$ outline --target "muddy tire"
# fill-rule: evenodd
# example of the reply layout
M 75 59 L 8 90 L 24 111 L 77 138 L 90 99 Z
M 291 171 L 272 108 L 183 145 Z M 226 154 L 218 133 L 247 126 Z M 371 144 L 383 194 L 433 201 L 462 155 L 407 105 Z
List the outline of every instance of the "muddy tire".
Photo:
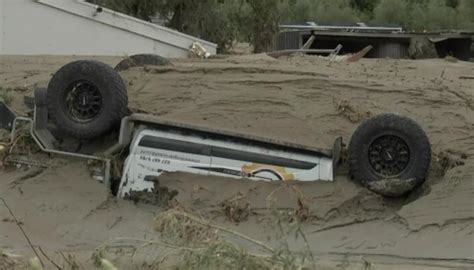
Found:
M 94 61 L 77 61 L 65 65 L 54 74 L 48 86 L 47 93 L 48 110 L 49 116 L 52 121 L 62 133 L 78 139 L 92 139 L 104 135 L 119 125 L 121 120 L 128 112 L 127 105 L 128 101 L 125 84 L 119 74 L 108 65 Z
M 422 128 L 414 121 L 405 117 L 393 114 L 381 114 L 363 122 L 352 135 L 348 149 L 349 153 L 349 167 L 352 178 L 373 191 L 380 194 L 388 196 L 400 196 L 407 193 L 420 184 L 425 180 L 431 160 L 431 150 L 429 140 Z M 392 187 L 389 183 L 393 183 Z
M 138 54 L 126 58 L 124 59 L 116 65 L 115 70 L 120 71 L 128 70 L 129 68 L 149 65 L 156 66 L 166 66 L 171 65 L 171 62 L 167 59 L 158 55 L 152 54 Z

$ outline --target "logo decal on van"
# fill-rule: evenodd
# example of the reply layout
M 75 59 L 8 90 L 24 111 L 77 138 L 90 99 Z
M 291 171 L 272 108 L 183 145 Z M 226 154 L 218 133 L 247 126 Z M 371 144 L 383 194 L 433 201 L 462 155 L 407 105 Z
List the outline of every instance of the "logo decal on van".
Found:
M 258 164 L 252 163 L 254 164 L 249 164 L 242 166 L 242 171 L 252 176 L 257 177 L 262 176 L 266 174 L 270 174 L 275 176 L 276 177 L 280 180 L 285 181 L 290 181 L 295 179 L 294 175 L 291 173 L 287 172 L 287 171 L 284 167 L 276 166 L 262 164 Z

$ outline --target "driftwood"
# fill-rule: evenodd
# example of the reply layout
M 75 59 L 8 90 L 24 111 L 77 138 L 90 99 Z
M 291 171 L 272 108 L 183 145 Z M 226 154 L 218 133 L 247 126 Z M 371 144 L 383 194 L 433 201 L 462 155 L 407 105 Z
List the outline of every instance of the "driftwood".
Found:
M 373 47 L 371 44 L 360 51 L 350 56 L 346 59 L 346 62 L 356 62 L 358 61 L 366 55 L 369 51 L 373 49 Z

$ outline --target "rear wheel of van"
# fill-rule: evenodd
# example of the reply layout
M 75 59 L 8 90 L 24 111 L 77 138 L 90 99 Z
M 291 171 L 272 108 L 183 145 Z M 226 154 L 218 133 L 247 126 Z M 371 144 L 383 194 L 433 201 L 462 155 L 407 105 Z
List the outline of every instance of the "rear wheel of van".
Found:
M 62 133 L 80 139 L 90 139 L 98 137 L 107 133 L 119 125 L 121 120 L 128 112 L 127 106 L 128 102 L 126 87 L 121 77 L 114 69 L 107 65 L 96 61 L 75 61 L 64 66 L 55 73 L 48 86 L 47 93 L 48 112 L 49 116 L 52 121 Z
M 407 193 L 420 184 L 425 180 L 431 160 L 431 150 L 429 140 L 422 128 L 414 121 L 408 118 L 394 114 L 381 114 L 363 122 L 356 130 L 353 134 L 349 146 L 349 160 L 350 174 L 354 179 L 375 192 L 384 195 L 393 197 L 402 195 Z

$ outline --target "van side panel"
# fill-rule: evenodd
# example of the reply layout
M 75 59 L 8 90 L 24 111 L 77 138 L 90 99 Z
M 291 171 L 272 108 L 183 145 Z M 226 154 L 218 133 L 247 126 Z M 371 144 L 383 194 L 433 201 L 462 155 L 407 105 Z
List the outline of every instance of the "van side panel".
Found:
M 206 175 L 211 175 L 269 181 L 287 181 L 296 180 L 300 181 L 333 180 L 333 164 L 330 158 L 294 151 L 284 150 L 277 148 L 263 147 L 259 145 L 222 139 L 212 139 L 193 134 L 182 133 L 168 130 L 164 131 L 146 129 L 138 131 L 130 147 L 130 154 L 126 160 L 123 174 L 119 189 L 119 197 L 125 197 L 132 191 L 152 191 L 155 183 L 144 180 L 146 176 L 158 176 L 165 172 L 185 172 Z

